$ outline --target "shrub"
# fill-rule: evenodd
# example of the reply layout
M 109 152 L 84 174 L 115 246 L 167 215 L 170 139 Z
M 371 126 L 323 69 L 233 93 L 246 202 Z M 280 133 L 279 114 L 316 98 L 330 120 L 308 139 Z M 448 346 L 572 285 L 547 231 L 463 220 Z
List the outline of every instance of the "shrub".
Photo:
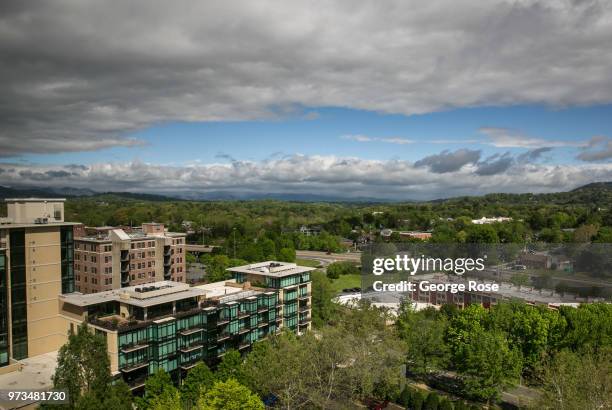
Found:
M 427 397 L 424 404 L 423 409 L 424 410 L 438 410 L 439 399 L 437 394 L 433 392 L 431 392 Z

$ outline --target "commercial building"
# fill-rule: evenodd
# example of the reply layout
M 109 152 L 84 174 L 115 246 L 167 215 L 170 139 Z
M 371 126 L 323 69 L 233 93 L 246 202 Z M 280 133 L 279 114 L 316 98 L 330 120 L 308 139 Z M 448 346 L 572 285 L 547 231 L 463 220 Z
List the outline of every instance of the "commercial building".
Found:
M 6 199 L 7 217 L 0 218 L 0 374 L 9 371 L 18 365 L 18 361 L 57 350 L 67 339 L 64 322 L 60 316 L 57 299 L 59 294 L 74 292 L 73 257 L 73 228 L 76 224 L 64 221 L 64 199 L 53 199 L 23 198 L 21 199 Z
M 466 290 L 454 293 L 450 291 L 437 291 L 423 290 L 419 285 L 415 286 L 415 290 L 409 293 L 411 300 L 415 302 L 426 303 L 436 306 L 440 306 L 444 304 L 452 304 L 462 308 L 471 304 L 482 304 L 486 308 L 503 301 L 520 301 L 532 305 L 541 305 L 555 308 L 561 305 L 569 305 L 574 306 L 581 303 L 589 303 L 605 300 L 601 298 L 591 298 L 568 294 L 560 294 L 552 290 L 538 289 L 524 286 L 520 287 L 504 282 L 478 281 L 470 280 L 479 284 L 488 284 L 495 283 L 499 286 L 497 291 L 483 291 L 471 290 L 467 289 L 468 279 L 452 275 L 440 274 L 428 274 L 414 277 L 413 281 L 418 284 L 423 281 L 434 284 L 466 284 Z
M 76 290 L 82 293 L 93 293 L 166 280 L 186 282 L 185 233 L 166 232 L 163 224 L 155 223 L 145 223 L 139 228 L 118 228 L 108 227 L 86 228 L 74 240 L 75 253 L 74 258 L 75 282 Z
M 191 287 L 187 284 L 170 281 L 163 281 L 145 285 L 133 286 L 91 294 L 74 293 L 60 296 L 60 309 L 68 331 L 85 322 L 98 333 L 105 335 L 113 374 L 124 379 L 133 390 L 141 389 L 147 376 L 162 368 L 170 373 L 175 380 L 185 376 L 186 372 L 200 361 L 215 365 L 230 348 L 246 352 L 253 343 L 279 331 L 283 326 L 298 332 L 310 327 L 310 268 L 278 262 L 267 262 L 236 268 L 238 279 Z M 248 277 L 256 278 L 258 282 L 250 282 L 242 271 L 253 269 L 259 272 Z M 273 271 L 264 274 L 264 265 Z M 302 324 L 298 320 L 298 314 L 303 320 Z M 285 266 L 282 274 L 279 266 Z

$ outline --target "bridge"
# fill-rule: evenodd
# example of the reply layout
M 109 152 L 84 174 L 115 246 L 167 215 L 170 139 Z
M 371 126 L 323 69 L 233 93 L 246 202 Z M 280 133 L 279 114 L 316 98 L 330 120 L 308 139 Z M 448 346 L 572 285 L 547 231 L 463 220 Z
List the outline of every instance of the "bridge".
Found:
M 211 253 L 216 248 L 218 248 L 218 246 L 209 245 L 187 244 L 185 246 L 185 250 L 192 253 L 196 254 L 203 253 Z

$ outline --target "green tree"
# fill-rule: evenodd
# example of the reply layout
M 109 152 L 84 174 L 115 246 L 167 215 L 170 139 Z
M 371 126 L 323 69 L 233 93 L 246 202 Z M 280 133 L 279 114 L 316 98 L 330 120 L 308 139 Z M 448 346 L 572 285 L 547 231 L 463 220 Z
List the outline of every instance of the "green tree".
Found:
M 499 239 L 497 232 L 493 226 L 489 225 L 471 225 L 466 228 L 466 236 L 465 243 L 498 243 Z
M 158 369 L 155 373 L 146 379 L 145 386 L 145 392 L 143 396 L 136 399 L 137 407 L 142 410 L 145 409 L 151 409 L 158 405 L 162 405 L 159 403 L 166 403 L 173 402 L 178 393 L 178 391 L 174 385 L 169 374 L 162 369 Z
M 87 400 L 105 392 L 111 381 L 110 365 L 105 338 L 90 331 L 87 324 L 83 323 L 78 328 L 76 333 L 70 333 L 67 342 L 59 350 L 56 369 L 52 378 L 55 389 L 65 389 L 68 393 L 71 407 L 74 407 L 83 394 L 91 394 Z
M 240 382 L 244 380 L 242 369 L 243 360 L 241 355 L 239 351 L 232 349 L 226 351 L 221 362 L 217 367 L 216 376 L 217 380 L 221 381 L 225 381 L 229 379 L 234 379 Z
M 430 370 L 442 368 L 446 363 L 448 359 L 448 348 L 445 341 L 446 325 L 446 321 L 444 316 L 440 315 L 436 318 L 428 318 L 425 312 L 414 312 L 410 307 L 403 307 L 396 323 L 400 332 L 400 336 L 406 342 L 407 348 L 407 355 L 409 364 L 413 366 L 415 372 L 422 375 L 426 375 Z
M 329 280 L 323 272 L 316 270 L 311 273 L 311 284 L 312 294 L 311 298 L 312 308 L 312 317 L 314 326 L 319 327 L 332 319 L 336 306 L 332 301 L 334 294 Z
M 575 230 L 573 235 L 575 242 L 583 243 L 590 242 L 597 233 L 598 231 L 598 226 L 590 224 L 585 224 L 587 225 L 582 225 Z
M 288 262 L 295 262 L 296 256 L 296 254 L 295 249 L 286 247 L 280 249 L 278 256 L 279 261 Z
M 133 410 L 133 401 L 131 392 L 127 384 L 122 381 L 118 381 L 109 386 L 103 391 L 91 391 L 83 395 L 76 404 L 76 409 L 81 410 L 104 410 L 108 409 L 127 410 Z
M 246 387 L 242 385 L 232 378 L 225 381 L 219 381 L 214 384 L 212 388 L 202 395 L 198 403 L 198 409 L 205 410 L 229 410 L 233 409 L 248 410 L 263 410 L 265 407 L 262 401 Z
M 183 407 L 180 394 L 177 390 L 171 391 L 172 390 L 167 390 L 160 395 L 151 400 L 150 407 L 151 410 L 183 410 Z
M 565 350 L 558 353 L 546 362 L 542 378 L 543 392 L 537 404 L 537 408 L 544 409 L 572 410 L 577 409 L 612 409 L 612 350 L 608 348 L 596 354 L 589 352 L 585 354 L 578 354 Z
M 427 396 L 423 408 L 423 410 L 438 410 L 438 408 L 439 402 L 437 394 L 434 392 L 430 392 Z
M 213 373 L 204 362 L 200 362 L 189 371 L 181 386 L 180 387 L 181 399 L 185 407 L 188 408 L 195 406 L 202 393 L 211 387 L 215 381 L 215 376 Z
M 487 332 L 481 329 L 477 329 L 469 334 L 465 341 L 463 349 L 464 361 L 455 363 L 462 377 L 466 393 L 475 398 L 489 402 L 497 399 L 502 388 L 516 382 L 519 378 L 521 370 L 521 356 L 517 351 L 510 348 L 503 333 L 496 331 Z
M 279 398 L 282 408 L 334 408 L 342 403 L 346 403 L 366 397 L 384 398 L 397 391 L 405 351 L 403 343 L 384 326 L 385 319 L 380 310 L 366 306 L 364 310 L 352 309 L 340 314 L 336 326 L 329 326 L 319 329 L 317 333 L 309 332 L 300 337 L 288 332 L 270 338 L 255 345 L 252 352 L 247 356 L 245 364 L 245 379 L 253 390 L 262 396 L 272 393 Z M 378 315 L 378 320 L 373 319 L 374 314 Z
M 444 397 L 440 400 L 438 407 L 439 410 L 453 410 L 454 408 L 453 404 L 452 403 L 448 398 Z

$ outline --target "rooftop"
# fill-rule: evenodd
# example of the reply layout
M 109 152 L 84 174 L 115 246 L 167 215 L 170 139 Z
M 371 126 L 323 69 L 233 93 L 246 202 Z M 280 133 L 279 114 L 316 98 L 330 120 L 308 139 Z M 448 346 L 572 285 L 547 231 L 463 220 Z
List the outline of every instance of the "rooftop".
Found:
M 233 272 L 258 275 L 273 277 L 283 277 L 308 272 L 317 269 L 312 267 L 299 266 L 294 263 L 271 261 L 267 261 L 265 262 L 252 264 L 229 268 L 226 270 Z
M 245 289 L 240 285 L 236 283 L 235 279 L 202 285 L 193 287 L 206 291 L 206 299 L 218 299 L 221 303 L 225 303 L 258 295 L 265 292 L 261 290 L 249 289 Z
M 52 379 L 57 363 L 57 351 L 24 359 L 19 362 L 22 366 L 19 371 L 12 371 L 8 373 L 0 375 L 0 389 L 5 390 L 23 390 L 46 391 L 52 388 L 53 384 Z M 25 401 L 17 402 L 5 400 L 0 400 L 0 408 L 20 408 L 33 401 Z
M 40 198 L 30 197 L 28 198 L 5 198 L 4 201 L 8 203 L 13 202 L 64 202 L 67 200 L 64 198 Z
M 134 230 L 130 232 L 126 232 L 125 230 L 118 228 L 108 227 L 92 228 L 88 227 L 87 229 L 96 229 L 98 233 L 91 235 L 76 237 L 75 240 L 82 241 L 97 242 L 101 243 L 106 242 L 112 242 L 110 233 L 114 232 L 118 238 L 124 241 L 143 239 L 161 237 L 183 237 L 187 234 L 179 232 L 170 232 L 166 231 L 162 232 L 147 233 L 140 230 Z
M 77 292 L 68 294 L 60 295 L 60 300 L 70 304 L 83 307 L 95 305 L 108 302 L 119 302 L 139 307 L 147 307 L 200 296 L 207 294 L 204 290 L 189 286 L 188 284 L 170 281 L 161 281 L 144 285 L 133 286 L 90 294 L 84 294 Z

